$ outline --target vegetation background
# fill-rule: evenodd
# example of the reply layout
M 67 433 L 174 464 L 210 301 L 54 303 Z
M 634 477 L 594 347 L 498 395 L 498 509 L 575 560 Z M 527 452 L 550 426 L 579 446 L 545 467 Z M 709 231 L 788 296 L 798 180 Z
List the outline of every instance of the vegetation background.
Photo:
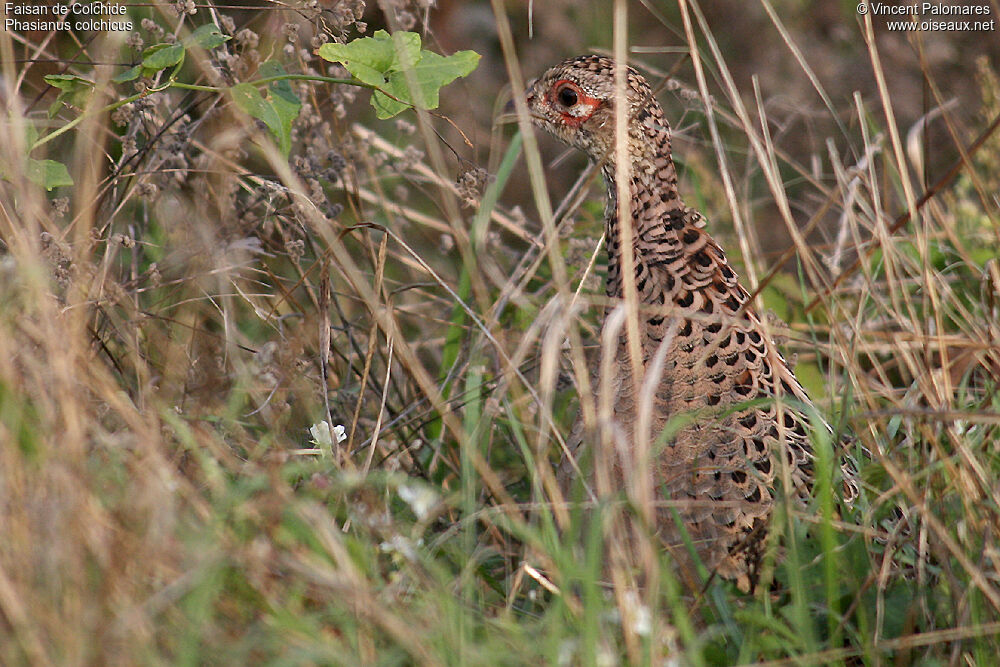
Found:
M 0 173 L 0 665 L 259 664 L 842 664 L 989 665 L 1000 655 L 1000 200 L 999 5 L 990 2 L 988 31 L 889 31 L 886 16 L 859 16 L 855 2 L 626 2 L 405 0 L 214 4 L 182 0 L 131 6 L 135 33 L 0 33 Z M 627 496 L 607 500 L 588 518 L 552 502 L 551 463 L 577 412 L 566 337 L 593 347 L 600 315 L 602 184 L 581 156 L 497 121 L 513 89 L 566 56 L 612 49 L 613 25 L 625 26 L 631 59 L 661 90 L 687 201 L 701 209 L 797 362 L 796 372 L 829 420 L 857 437 L 864 493 L 850 509 L 822 488 L 811 511 L 780 511 L 772 532 L 783 537 L 783 560 L 773 545 L 764 584 L 750 597 L 711 577 L 696 598 L 676 590 L 667 558 L 655 563 L 660 583 L 639 590 L 603 565 L 602 524 L 633 509 Z M 322 80 L 349 74 L 314 53 L 323 42 L 348 42 L 380 29 L 416 31 L 432 52 L 473 49 L 483 57 L 476 72 L 441 89 L 441 108 L 377 120 L 365 88 Z M 302 106 L 283 133 L 234 102 L 230 86 L 262 78 L 269 61 L 302 78 L 286 84 Z M 155 44 L 187 44 L 183 63 L 115 82 Z M 212 46 L 183 40 L 207 22 L 232 39 Z

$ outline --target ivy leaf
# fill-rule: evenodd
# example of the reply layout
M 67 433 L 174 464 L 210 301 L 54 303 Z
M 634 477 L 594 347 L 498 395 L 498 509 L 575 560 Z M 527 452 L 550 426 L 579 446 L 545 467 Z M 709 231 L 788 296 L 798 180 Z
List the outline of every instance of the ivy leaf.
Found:
M 346 44 L 326 43 L 320 47 L 318 54 L 326 60 L 343 64 L 353 75 L 366 84 L 380 87 L 385 84 L 388 73 L 399 70 L 418 61 L 421 53 L 421 39 L 419 34 L 411 32 L 398 32 L 391 36 L 385 30 L 379 30 L 371 37 L 356 39 Z
M 218 26 L 213 23 L 207 23 L 200 26 L 180 43 L 169 44 L 163 43 L 151 46 L 143 53 L 143 62 L 110 79 L 114 83 L 119 84 L 134 80 L 142 76 L 153 76 L 156 72 L 171 66 L 177 65 L 183 61 L 186 48 L 195 45 L 207 50 L 215 48 L 230 40 L 230 36 L 224 34 Z
M 39 160 L 26 156 L 25 175 L 33 182 L 44 187 L 49 191 L 56 187 L 73 185 L 73 181 L 68 172 L 66 166 L 56 161 L 47 159 Z M 30 147 L 38 138 L 37 128 L 31 123 L 24 124 L 25 145 Z M 11 181 L 13 164 L 0 161 L 0 179 Z M 68 85 L 71 79 L 78 78 L 71 75 L 50 75 L 55 77 L 53 85 L 62 89 L 64 84 Z M 13 116 L 13 110 L 9 114 Z
M 421 48 L 420 34 L 409 32 L 397 32 L 392 35 L 380 30 L 370 38 L 357 39 L 347 44 L 323 44 L 317 53 L 326 60 L 342 63 L 359 81 L 378 89 L 372 94 L 371 103 L 380 119 L 390 118 L 412 106 L 425 109 L 432 109 L 438 106 L 440 88 L 460 77 L 468 76 L 477 66 L 480 56 L 472 51 L 463 51 L 446 57 Z
M 275 137 L 284 156 L 288 156 L 291 149 L 291 128 L 300 111 L 301 103 L 293 91 L 288 80 L 271 82 L 267 88 L 267 98 L 262 94 L 253 83 L 244 83 L 235 85 L 230 89 L 235 105 L 250 116 L 263 122 Z M 258 72 L 263 79 L 287 74 L 281 64 L 275 61 L 267 61 L 259 67 Z
M 162 43 L 151 46 L 144 52 L 142 64 L 145 73 L 154 73 L 161 70 L 178 64 L 183 60 L 185 51 L 184 45 L 180 43 L 176 43 L 170 44 Z
M 295 94 L 292 88 L 289 80 L 272 81 L 269 85 L 269 90 L 285 108 L 290 112 L 294 106 L 295 111 L 295 115 L 290 117 L 289 122 L 294 121 L 297 116 L 298 107 L 301 107 L 301 102 Z M 284 76 L 288 73 L 278 61 L 268 60 L 258 67 L 258 73 L 261 78 L 271 78 L 280 76 Z
M 40 160 L 28 158 L 26 174 L 31 181 L 50 191 L 56 187 L 70 186 L 74 183 L 65 165 L 59 162 L 49 159 Z
M 51 85 L 65 92 L 73 92 L 81 86 L 93 87 L 94 83 L 77 75 L 63 74 L 57 74 L 55 75 L 45 75 L 44 80 Z
M 38 131 L 33 123 L 25 123 L 25 145 L 29 147 L 33 145 L 38 140 Z M 9 112 L 12 116 L 13 111 Z
M 230 40 L 230 36 L 224 34 L 218 26 L 213 23 L 207 23 L 198 27 L 184 42 L 188 46 L 194 44 L 206 50 L 210 50 L 219 46 Z
M 382 88 L 397 100 L 379 91 L 374 92 L 371 102 L 379 119 L 391 118 L 406 109 L 408 105 L 401 102 L 423 109 L 435 109 L 439 104 L 439 89 L 460 77 L 466 76 L 474 70 L 481 56 L 473 51 L 462 51 L 446 57 L 430 51 L 423 51 L 420 59 L 408 74 L 405 70 L 391 73 L 387 84 Z M 414 85 L 411 91 L 411 78 Z
M 50 118 L 54 117 L 63 104 L 72 108 L 81 109 L 86 106 L 94 87 L 93 82 L 75 75 L 61 74 L 57 75 L 45 75 L 44 80 L 61 91 L 47 112 Z
M 123 83 L 137 79 L 140 75 L 143 69 L 142 65 L 137 65 L 112 78 L 111 81 L 117 84 Z
M 281 123 L 276 111 L 269 102 L 252 83 L 241 83 L 233 86 L 230 91 L 235 104 L 243 111 L 252 117 L 264 122 L 280 142 L 280 131 Z

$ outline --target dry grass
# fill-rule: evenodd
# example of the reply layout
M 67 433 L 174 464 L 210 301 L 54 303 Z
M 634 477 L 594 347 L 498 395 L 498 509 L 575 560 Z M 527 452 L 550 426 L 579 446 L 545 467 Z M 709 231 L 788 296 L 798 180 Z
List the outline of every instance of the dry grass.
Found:
M 107 116 L 95 113 L 45 148 L 68 166 L 76 184 L 48 194 L 24 176 L 27 123 L 47 133 L 80 114 L 69 108 L 47 121 L 39 67 L 16 62 L 25 52 L 16 32 L 0 32 L 4 98 L 13 112 L 0 126 L 0 240 L 0 664 L 663 664 L 668 656 L 693 664 L 989 664 L 1000 649 L 1000 393 L 1000 230 L 997 72 L 984 60 L 977 65 L 980 99 L 958 111 L 946 82 L 927 67 L 927 123 L 900 120 L 872 20 L 843 15 L 852 44 L 864 50 L 877 86 L 844 102 L 788 25 L 784 3 L 763 2 L 768 30 L 811 87 L 832 134 L 809 152 L 789 142 L 766 83 L 744 88 L 715 26 L 694 0 L 666 10 L 616 2 L 617 21 L 657 23 L 643 34 L 679 35 L 687 55 L 633 54 L 653 80 L 673 67 L 664 100 L 680 131 L 677 146 L 689 201 L 703 209 L 761 303 L 790 324 L 776 329 L 826 416 L 858 437 L 863 497 L 836 520 L 828 488 L 812 513 L 777 517 L 786 557 L 769 565 L 775 588 L 746 598 L 715 579 L 695 601 L 676 590 L 668 563 L 655 553 L 642 564 L 659 584 L 637 593 L 627 572 L 605 570 L 600 526 L 621 512 L 644 512 L 623 496 L 603 499 L 589 520 L 557 502 L 551 464 L 576 413 L 574 382 L 587 384 L 585 347 L 599 344 L 595 290 L 581 283 L 594 266 L 601 183 L 587 172 L 565 196 L 550 203 L 542 154 L 530 133 L 508 141 L 497 131 L 485 183 L 445 121 L 424 111 L 377 123 L 352 87 L 297 81 L 304 103 L 288 161 L 260 128 L 215 92 L 171 90 Z M 191 58 L 181 80 L 251 79 L 257 62 L 274 54 L 290 72 L 321 73 L 309 17 L 245 11 L 233 27 L 255 29 L 225 45 L 226 59 Z M 514 46 L 521 27 L 494 13 L 508 78 L 516 91 L 549 62 L 524 64 Z M 107 82 L 116 69 L 68 66 L 98 81 L 90 112 L 133 92 Z M 113 38 L 97 37 L 80 50 L 81 61 L 122 62 L 136 55 Z M 342 2 L 322 16 L 335 34 L 355 23 Z M 344 441 L 309 434 L 322 421 L 344 427 Z M 784 252 L 760 241 L 777 226 L 791 242 Z M 146 14 L 170 32 L 177 15 L 157 6 Z M 511 207 L 526 172 L 532 208 Z M 36 40 L 37 58 L 55 61 L 56 45 Z M 298 23 L 298 44 L 286 49 L 284 22 Z M 420 13 L 412 8 L 386 22 L 403 28 Z M 219 20 L 218 10 L 202 8 L 190 21 Z M 926 153 L 930 129 L 945 148 Z M 628 49 L 622 22 L 613 51 Z M 534 18 L 557 21 L 555 5 Z

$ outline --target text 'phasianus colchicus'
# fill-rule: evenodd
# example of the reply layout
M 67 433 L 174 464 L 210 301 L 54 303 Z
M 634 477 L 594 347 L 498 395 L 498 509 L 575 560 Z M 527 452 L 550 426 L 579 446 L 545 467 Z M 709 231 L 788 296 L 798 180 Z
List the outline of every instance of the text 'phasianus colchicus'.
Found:
M 618 170 L 615 158 L 615 64 L 610 58 L 590 55 L 573 58 L 550 69 L 528 87 L 527 102 L 534 123 L 600 163 L 607 184 L 606 241 L 609 256 L 606 292 L 611 300 L 623 300 L 622 224 L 631 224 L 642 371 L 657 371 L 651 414 L 645 451 L 654 451 L 652 470 L 656 499 L 671 501 L 703 565 L 747 591 L 755 586 L 762 543 L 778 489 L 782 484 L 792 498 L 807 499 L 812 491 L 814 473 L 809 398 L 760 322 L 722 249 L 705 230 L 703 216 L 683 203 L 672 158 L 670 128 L 646 80 L 632 67 L 626 69 L 627 148 L 630 164 Z M 615 450 L 620 458 L 634 452 L 640 397 L 625 327 L 619 323 L 616 357 L 608 367 L 615 377 L 598 379 L 594 386 L 610 386 Z M 658 536 L 671 553 L 680 577 L 690 584 L 699 581 L 673 512 L 661 501 L 655 519 Z M 620 171 L 629 175 L 629 221 L 621 222 L 615 180 Z M 852 501 L 857 489 L 849 460 L 842 465 L 844 494 Z M 655 442 L 673 417 L 688 415 L 691 419 L 661 443 Z M 569 444 L 575 458 L 591 443 L 579 425 Z M 630 466 L 615 465 L 617 476 Z M 564 459 L 561 476 L 571 469 Z

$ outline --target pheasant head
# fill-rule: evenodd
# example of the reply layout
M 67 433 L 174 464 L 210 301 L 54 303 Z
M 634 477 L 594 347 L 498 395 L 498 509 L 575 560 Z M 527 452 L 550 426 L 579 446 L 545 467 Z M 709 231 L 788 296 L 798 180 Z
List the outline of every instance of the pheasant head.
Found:
M 614 164 L 615 130 L 614 114 L 616 105 L 614 63 L 612 59 L 596 55 L 586 55 L 569 59 L 549 69 L 528 87 L 527 102 L 534 123 L 567 144 L 587 153 L 590 158 L 606 166 Z M 627 106 L 628 150 L 633 165 L 646 165 L 648 169 L 657 158 L 669 158 L 670 150 L 669 127 L 648 83 L 633 67 L 626 67 L 625 101 Z

